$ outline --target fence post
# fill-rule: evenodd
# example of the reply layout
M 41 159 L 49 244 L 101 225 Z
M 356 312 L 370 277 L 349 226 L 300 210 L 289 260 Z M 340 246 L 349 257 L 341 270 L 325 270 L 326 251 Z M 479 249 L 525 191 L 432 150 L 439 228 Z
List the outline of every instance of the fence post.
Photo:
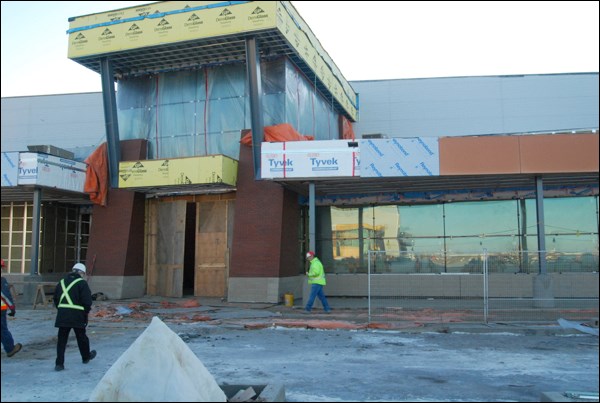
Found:
M 489 292 L 488 285 L 488 259 L 487 248 L 483 248 L 483 282 L 484 316 L 484 323 L 488 325 L 488 290 Z
M 368 322 L 370 325 L 371 321 L 371 261 L 372 251 L 368 249 L 368 271 L 367 275 L 368 285 Z

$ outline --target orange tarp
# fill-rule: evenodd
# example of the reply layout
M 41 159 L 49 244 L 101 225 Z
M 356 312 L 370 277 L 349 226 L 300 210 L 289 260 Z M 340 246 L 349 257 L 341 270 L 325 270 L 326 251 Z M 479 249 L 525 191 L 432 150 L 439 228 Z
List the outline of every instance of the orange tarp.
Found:
M 264 136 L 263 140 L 267 142 L 277 142 L 300 141 L 314 140 L 314 136 L 307 135 L 303 135 L 298 132 L 288 123 L 281 124 L 264 127 Z M 252 132 L 248 131 L 239 142 L 244 145 L 252 146 Z
M 102 206 L 105 206 L 108 192 L 108 167 L 107 144 L 105 141 L 93 152 L 88 157 L 84 162 L 87 163 L 86 179 L 84 185 L 84 192 L 88 193 L 91 201 Z
M 348 140 L 355 140 L 355 133 L 354 133 L 352 124 L 346 117 L 342 115 L 341 117 L 342 125 L 342 138 Z

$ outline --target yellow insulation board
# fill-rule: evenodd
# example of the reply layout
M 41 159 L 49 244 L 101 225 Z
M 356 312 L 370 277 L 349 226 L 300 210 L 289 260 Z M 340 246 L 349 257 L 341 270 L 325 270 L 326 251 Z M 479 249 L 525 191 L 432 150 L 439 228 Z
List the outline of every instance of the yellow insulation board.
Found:
M 209 156 L 152 160 L 126 161 L 119 163 L 119 188 L 155 187 L 159 186 L 203 184 L 223 184 L 235 186 L 237 181 L 238 162 L 226 156 L 220 155 Z
M 72 59 L 159 45 L 242 33 L 272 28 L 276 28 L 276 2 L 264 1 L 211 7 L 211 4 L 222 5 L 228 2 L 160 2 L 149 5 L 72 18 L 70 22 L 68 57 Z
M 202 39 L 266 30 L 278 30 L 302 59 L 309 65 L 333 96 L 342 106 L 355 122 L 358 117 L 356 94 L 308 26 L 289 1 L 253 1 L 236 4 L 214 1 L 163 1 L 134 7 L 70 18 L 68 57 L 72 59 L 85 58 L 146 47 Z

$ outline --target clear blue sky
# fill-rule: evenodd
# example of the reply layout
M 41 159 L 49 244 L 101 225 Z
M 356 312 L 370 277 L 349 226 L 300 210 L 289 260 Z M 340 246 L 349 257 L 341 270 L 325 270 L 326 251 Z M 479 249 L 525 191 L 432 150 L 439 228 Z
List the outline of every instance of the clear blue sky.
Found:
M 301 1 L 293 3 L 348 81 L 358 80 L 493 75 L 599 72 L 599 1 L 485 2 L 351 2 Z M 69 18 L 152 2 L 140 1 L 1 1 L 1 97 L 101 91 L 100 76 L 67 58 Z

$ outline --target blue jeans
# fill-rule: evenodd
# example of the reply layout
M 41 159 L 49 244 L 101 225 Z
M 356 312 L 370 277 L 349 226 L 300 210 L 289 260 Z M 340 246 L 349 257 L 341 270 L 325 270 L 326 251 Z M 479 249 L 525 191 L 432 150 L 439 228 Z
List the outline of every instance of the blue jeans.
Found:
M 11 333 L 8 329 L 7 322 L 7 316 L 8 310 L 1 310 L 1 343 L 4 349 L 7 353 L 11 352 L 15 347 L 13 338 Z
M 328 312 L 331 310 L 329 306 L 328 302 L 323 290 L 323 286 L 318 284 L 311 284 L 311 291 L 309 299 L 306 305 L 305 310 L 310 312 L 312 308 L 315 298 L 318 297 L 322 304 L 325 311 Z

